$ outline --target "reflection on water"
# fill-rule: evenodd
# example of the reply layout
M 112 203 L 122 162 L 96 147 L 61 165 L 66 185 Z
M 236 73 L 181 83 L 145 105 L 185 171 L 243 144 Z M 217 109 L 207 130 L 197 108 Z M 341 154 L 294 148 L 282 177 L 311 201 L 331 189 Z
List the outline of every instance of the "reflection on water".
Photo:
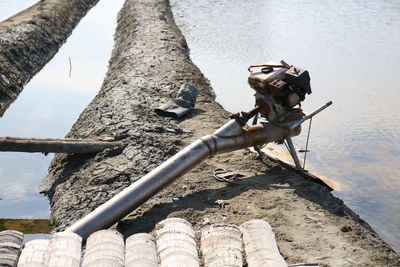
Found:
M 310 111 L 333 99 L 334 105 L 317 116 L 313 121 L 310 144 L 312 152 L 308 155 L 309 161 L 320 173 L 336 180 L 345 187 L 341 192 L 336 192 L 348 205 L 370 223 L 376 231 L 396 249 L 400 251 L 400 181 L 397 169 L 400 161 L 400 122 L 397 118 L 400 113 L 398 102 L 400 77 L 397 73 L 397 65 L 400 60 L 398 49 L 400 45 L 400 2 L 393 0 L 384 1 L 374 0 L 339 0 L 317 1 L 306 0 L 268 1 L 256 0 L 252 1 L 172 0 L 173 11 L 178 24 L 186 37 L 191 51 L 191 57 L 210 80 L 220 103 L 230 111 L 248 110 L 253 104 L 253 92 L 247 84 L 247 66 L 283 59 L 288 62 L 308 69 L 311 75 L 313 92 L 304 103 L 305 111 Z M 305 148 L 305 130 L 302 135 L 294 140 L 298 148 Z
M 107 68 L 107 62 L 110 57 L 113 44 L 113 35 L 116 24 L 116 14 L 123 4 L 123 0 L 108 0 L 99 2 L 80 23 L 66 43 L 55 57 L 38 73 L 26 87 L 19 97 L 8 109 L 0 120 L 0 136 L 45 137 L 64 137 L 80 114 L 100 88 Z M 52 158 L 52 155 L 45 156 L 37 153 L 0 152 L 0 218 L 49 218 L 49 207 L 48 200 L 37 193 L 37 187 L 41 180 L 47 173 L 47 167 Z M 71 58 L 72 68 L 71 78 L 69 78 L 69 58 Z
M 32 5 L 37 2 L 39 1 L 37 0 L 0 0 L 0 21 L 2 21 L 15 14 Z

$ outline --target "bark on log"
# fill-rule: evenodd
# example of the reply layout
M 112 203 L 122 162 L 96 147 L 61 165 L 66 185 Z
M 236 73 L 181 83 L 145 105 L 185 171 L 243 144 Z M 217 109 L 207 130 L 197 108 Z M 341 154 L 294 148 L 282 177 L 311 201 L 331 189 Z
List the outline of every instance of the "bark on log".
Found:
M 119 232 L 110 230 L 102 230 L 96 232 L 89 236 L 87 240 L 85 253 L 82 266 L 85 267 L 97 266 L 100 267 L 124 267 L 124 260 L 125 248 L 124 241 L 122 236 Z
M 157 226 L 162 228 L 157 231 L 156 243 L 157 245 L 157 251 L 161 267 L 199 267 L 199 261 L 197 247 L 194 237 L 196 236 L 190 223 L 183 219 L 177 218 L 170 218 L 160 222 Z
M 63 139 L 41 138 L 32 138 L 10 137 L 0 137 L 0 151 L 8 151 L 31 152 L 56 153 L 68 153 L 85 154 L 94 153 L 102 151 L 107 148 L 111 148 L 123 145 L 123 142 L 118 142 L 100 141 L 97 139 L 75 139 L 67 138 Z
M 204 266 L 209 267 L 218 267 L 222 266 L 237 267 L 243 267 L 242 252 L 242 242 L 241 233 L 238 227 L 234 225 L 220 225 L 216 224 L 218 225 L 214 225 L 203 227 L 201 234 L 201 249 L 204 261 Z
M 0 232 L 0 266 L 8 266 L 12 267 L 16 265 L 21 250 L 21 246 L 23 241 L 23 233 L 17 231 L 11 230 L 8 230 Z
M 46 256 L 45 257 L 47 249 L 47 248 L 50 242 L 50 240 L 46 239 L 38 239 L 27 242 L 24 247 L 24 248 L 21 253 L 18 263 L 18 267 L 47 267 Z
M 247 262 L 249 267 L 288 267 L 285 261 L 279 252 L 275 239 L 275 235 L 270 225 L 266 221 L 262 220 L 252 220 L 244 223 L 240 226 L 243 236 L 243 240 L 245 249 Z
M 0 114 L 4 107 L 16 98 L 26 84 L 57 52 L 61 46 L 81 19 L 99 0 L 42 0 L 34 5 L 0 23 Z
M 156 246 L 154 237 L 152 235 L 144 233 L 141 233 L 130 236 L 126 241 L 125 263 L 125 267 L 158 267 L 158 263 Z

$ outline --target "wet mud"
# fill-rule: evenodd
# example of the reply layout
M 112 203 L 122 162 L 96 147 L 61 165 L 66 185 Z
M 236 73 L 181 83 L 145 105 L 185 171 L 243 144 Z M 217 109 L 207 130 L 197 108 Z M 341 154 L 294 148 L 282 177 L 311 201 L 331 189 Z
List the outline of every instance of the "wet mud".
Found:
M 83 112 L 68 134 L 68 137 L 79 138 L 98 136 L 109 136 L 125 142 L 123 146 L 90 155 L 75 155 L 57 154 L 49 167 L 49 173 L 41 185 L 41 192 L 49 197 L 51 204 L 51 219 L 55 229 L 62 230 L 79 219 L 169 158 L 183 147 L 201 136 L 212 132 L 228 120 L 230 114 L 214 101 L 214 93 L 207 80 L 191 61 L 188 48 L 184 38 L 173 20 L 168 1 L 162 0 L 127 0 L 118 17 L 118 24 L 115 36 L 115 45 L 107 74 L 98 94 Z M 179 217 L 189 220 L 197 230 L 210 223 L 230 223 L 239 224 L 251 219 L 259 218 L 268 221 L 275 232 L 280 251 L 288 263 L 317 263 L 323 266 L 400 266 L 400 258 L 367 224 L 325 188 L 263 157 L 259 157 L 249 150 L 241 150 L 209 159 L 157 194 L 143 205 L 115 225 L 126 237 L 134 233 L 153 231 L 156 223 L 168 217 Z M 158 116 L 152 109 L 174 97 L 182 83 L 188 83 L 198 88 L 199 94 L 195 109 L 185 118 L 178 120 Z M 216 168 L 249 173 L 250 177 L 228 183 L 217 181 L 212 174 Z

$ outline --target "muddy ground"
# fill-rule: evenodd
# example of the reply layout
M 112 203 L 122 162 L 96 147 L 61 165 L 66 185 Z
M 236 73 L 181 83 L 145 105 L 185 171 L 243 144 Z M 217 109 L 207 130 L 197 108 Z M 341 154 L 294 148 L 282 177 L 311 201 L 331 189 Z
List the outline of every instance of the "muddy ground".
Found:
M 67 1 L 59 0 L 42 0 L 34 5 L 0 23 L 0 115 L 5 107 L 16 98 L 30 79 L 54 56 L 83 16 L 99 1 L 97 0 L 71 0 Z
M 78 138 L 106 135 L 126 142 L 126 146 L 106 150 L 95 155 L 56 155 L 41 186 L 41 191 L 49 196 L 51 203 L 51 219 L 56 229 L 61 230 L 80 218 L 170 157 L 183 147 L 199 137 L 212 132 L 228 120 L 230 114 L 214 101 L 214 94 L 207 80 L 189 58 L 189 51 L 184 38 L 175 24 L 167 0 L 127 0 L 119 15 L 114 48 L 107 75 L 99 93 L 80 116 L 67 136 Z M 159 193 L 115 226 L 127 237 L 133 233 L 152 231 L 156 223 L 167 217 L 179 217 L 189 220 L 197 230 L 206 224 L 219 222 L 239 224 L 248 220 L 258 218 L 264 219 L 272 225 L 281 252 L 288 263 L 317 263 L 328 266 L 400 266 L 400 257 L 372 231 L 368 224 L 362 220 L 326 189 L 265 158 L 260 158 L 248 150 L 243 150 L 217 156 L 202 163 L 196 168 Z M 194 85 L 200 90 L 195 110 L 183 120 L 177 120 L 157 116 L 152 109 L 175 96 L 182 82 Z M 213 177 L 213 171 L 218 168 L 249 173 L 250 177 L 229 183 L 219 182 Z M 222 200 L 225 205 L 216 205 L 217 200 Z

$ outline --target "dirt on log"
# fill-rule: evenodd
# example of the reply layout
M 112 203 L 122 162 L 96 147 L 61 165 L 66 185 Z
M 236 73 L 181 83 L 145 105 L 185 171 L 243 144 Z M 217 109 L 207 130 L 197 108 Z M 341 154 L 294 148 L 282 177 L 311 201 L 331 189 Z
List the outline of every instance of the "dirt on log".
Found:
M 167 0 L 127 0 L 119 15 L 115 38 L 115 45 L 107 74 L 99 93 L 81 115 L 67 136 L 75 138 L 85 138 L 102 135 L 109 135 L 128 144 L 91 155 L 56 155 L 49 168 L 49 174 L 42 183 L 41 190 L 51 200 L 51 219 L 56 229 L 61 230 L 79 219 L 166 160 L 183 147 L 199 137 L 212 132 L 229 119 L 229 113 L 214 101 L 214 94 L 207 80 L 189 58 L 189 51 L 184 38 L 174 22 Z M 168 217 L 181 217 L 192 223 L 196 230 L 209 223 L 233 223 L 237 225 L 249 220 L 259 218 L 268 221 L 275 232 L 280 251 L 288 263 L 318 263 L 324 266 L 352 266 L 356 264 L 371 266 L 399 266 L 400 258 L 389 246 L 376 235 L 368 225 L 325 188 L 306 180 L 294 172 L 264 158 L 259 158 L 247 149 L 217 156 L 202 163 L 196 168 L 156 195 L 142 206 L 115 225 L 126 237 L 134 233 L 153 231 L 156 223 Z M 196 108 L 185 119 L 177 120 L 157 116 L 153 109 L 175 96 L 182 83 L 188 83 L 200 89 Z M 217 182 L 212 171 L 217 168 L 249 173 L 250 177 L 229 183 Z
M 54 56 L 83 16 L 99 1 L 97 0 L 42 0 L 32 6 L 0 23 L 0 112 L 17 97 L 29 80 Z

